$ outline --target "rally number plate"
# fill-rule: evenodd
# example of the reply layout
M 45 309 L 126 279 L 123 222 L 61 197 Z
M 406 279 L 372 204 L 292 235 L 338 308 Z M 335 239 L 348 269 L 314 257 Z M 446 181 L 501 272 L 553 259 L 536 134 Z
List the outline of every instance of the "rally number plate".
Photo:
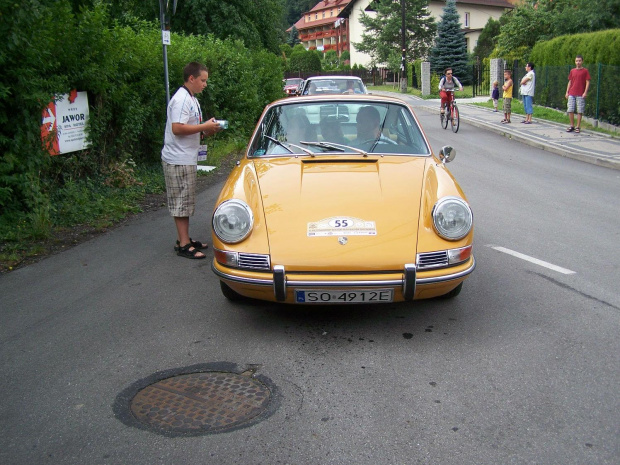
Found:
M 348 303 L 384 303 L 393 301 L 393 289 L 378 289 L 374 290 L 353 291 L 331 290 L 313 290 L 309 291 L 303 290 L 295 290 L 295 298 L 297 303 L 311 304 L 315 303 L 320 304 L 329 303 L 333 304 Z

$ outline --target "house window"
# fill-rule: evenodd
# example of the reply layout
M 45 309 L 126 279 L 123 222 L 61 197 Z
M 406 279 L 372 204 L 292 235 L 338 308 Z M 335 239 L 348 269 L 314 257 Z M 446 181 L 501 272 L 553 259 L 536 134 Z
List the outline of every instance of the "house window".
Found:
M 323 11 L 322 13 L 322 17 L 324 20 L 325 16 L 325 11 Z
M 315 20 L 318 20 L 318 13 L 315 13 Z
M 470 26 L 470 14 L 471 13 L 467 12 L 465 14 L 464 26 L 465 28 L 469 28 Z
M 330 10 L 330 17 L 333 17 L 334 11 L 332 10 L 334 9 Z
M 311 21 L 311 17 L 312 16 L 308 15 L 307 20 L 309 23 Z

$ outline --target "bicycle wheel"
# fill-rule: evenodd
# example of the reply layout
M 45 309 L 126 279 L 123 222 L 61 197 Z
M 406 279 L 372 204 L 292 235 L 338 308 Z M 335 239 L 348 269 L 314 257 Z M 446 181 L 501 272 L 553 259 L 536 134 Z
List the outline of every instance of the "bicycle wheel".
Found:
M 457 133 L 459 128 L 460 122 L 459 112 L 458 108 L 456 104 L 454 104 L 452 108 L 450 121 L 451 119 L 452 132 Z
M 449 119 L 450 119 L 449 116 L 450 107 L 448 106 L 445 110 L 445 115 L 444 113 L 440 114 L 441 122 L 441 126 L 445 129 L 447 128 Z

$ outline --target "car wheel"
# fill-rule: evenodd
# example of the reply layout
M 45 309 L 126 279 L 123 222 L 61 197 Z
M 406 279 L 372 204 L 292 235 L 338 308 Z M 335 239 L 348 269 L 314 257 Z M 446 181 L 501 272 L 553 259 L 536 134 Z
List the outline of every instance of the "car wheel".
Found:
M 239 301 L 244 299 L 244 297 L 233 290 L 225 283 L 221 280 L 220 283 L 221 290 L 223 294 L 228 300 L 233 301 Z
M 440 297 L 440 298 L 445 299 L 450 299 L 455 297 L 459 295 L 462 289 L 463 285 L 462 281 L 458 286 L 451 291 L 441 296 Z

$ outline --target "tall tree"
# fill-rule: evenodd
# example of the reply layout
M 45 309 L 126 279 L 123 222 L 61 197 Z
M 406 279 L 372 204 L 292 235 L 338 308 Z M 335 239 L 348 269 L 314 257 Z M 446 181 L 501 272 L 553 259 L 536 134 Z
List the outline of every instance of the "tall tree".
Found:
M 281 19 L 284 14 L 284 0 L 192 0 L 192 1 L 178 1 L 176 14 L 172 17 L 171 26 L 172 30 L 179 31 L 189 34 L 199 34 L 204 35 L 213 34 L 217 37 L 223 39 L 228 38 L 242 40 L 247 48 L 263 48 L 279 54 L 279 44 L 284 42 L 284 31 L 281 25 Z
M 469 81 L 469 74 L 467 65 L 468 61 L 466 40 L 463 32 L 458 13 L 455 0 L 447 0 L 441 19 L 438 26 L 437 35 L 435 42 L 430 54 L 430 59 L 431 69 L 433 72 L 442 73 L 445 68 L 451 67 L 454 73 L 462 83 Z
M 286 43 L 292 47 L 293 47 L 301 42 L 297 28 L 293 25 L 290 32 Z
M 360 17 L 360 22 L 364 28 L 361 42 L 354 44 L 358 50 L 369 55 L 374 63 L 386 63 L 394 50 L 400 55 L 402 44 L 402 16 L 401 3 L 390 0 L 376 0 L 370 4 L 374 9 L 375 13 L 368 14 L 363 11 Z M 406 16 L 406 29 L 405 34 L 406 52 L 408 59 L 414 59 L 426 57 L 431 46 L 436 30 L 436 24 L 428 9 L 428 0 L 401 0 L 405 2 Z
M 473 54 L 481 59 L 490 56 L 497 44 L 499 33 L 500 35 L 500 21 L 490 17 L 480 34 L 476 46 L 474 47 Z
M 286 6 L 285 4 L 286 13 L 285 11 L 286 24 L 289 26 L 296 23 L 300 19 L 302 14 L 308 11 L 314 7 L 320 0 L 286 0 Z
M 620 27 L 620 0 L 527 0 L 500 18 L 501 30 L 494 55 L 506 58 L 527 59 L 530 50 L 539 40 L 548 40 L 561 35 L 589 32 Z

